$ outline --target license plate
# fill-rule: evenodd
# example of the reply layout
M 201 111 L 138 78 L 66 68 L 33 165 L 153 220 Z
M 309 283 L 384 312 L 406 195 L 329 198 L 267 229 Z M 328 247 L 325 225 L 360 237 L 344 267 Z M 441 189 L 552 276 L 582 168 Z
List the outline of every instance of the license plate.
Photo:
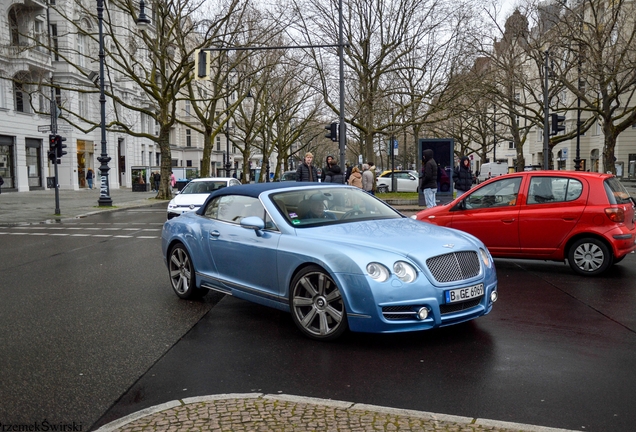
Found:
M 478 297 L 482 296 L 484 293 L 484 284 L 479 284 L 473 286 L 445 291 L 445 297 L 446 303 L 453 303 L 460 302 L 472 299 Z

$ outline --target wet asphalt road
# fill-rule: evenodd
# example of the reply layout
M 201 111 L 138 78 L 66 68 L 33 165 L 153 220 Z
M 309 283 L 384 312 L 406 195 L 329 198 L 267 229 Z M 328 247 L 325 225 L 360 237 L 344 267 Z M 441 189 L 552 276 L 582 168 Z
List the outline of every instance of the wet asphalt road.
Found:
M 500 298 L 492 314 L 469 323 L 424 333 L 392 335 L 349 334 L 335 343 L 317 343 L 304 338 L 295 330 L 289 315 L 228 297 L 223 299 L 114 406 L 99 423 L 107 422 L 134 411 L 171 400 L 200 395 L 239 392 L 281 393 L 359 402 L 377 405 L 588 431 L 632 431 L 636 422 L 636 401 L 632 395 L 636 385 L 636 341 L 633 313 L 636 299 L 634 292 L 635 257 L 630 256 L 606 278 L 580 280 L 565 265 L 497 260 L 500 283 Z
M 158 232 L 165 217 L 162 209 L 151 208 L 96 215 L 21 235 L 0 235 L 0 259 L 0 305 L 2 353 L 0 357 L 0 423 L 37 421 L 80 422 L 86 430 L 144 408 L 179 398 L 210 394 L 255 392 L 291 394 L 587 431 L 632 431 L 636 422 L 636 314 L 636 255 L 630 255 L 603 278 L 578 278 L 565 264 L 497 260 L 500 298 L 491 314 L 472 322 L 430 332 L 392 335 L 348 334 L 336 343 L 317 343 L 301 336 L 287 314 L 228 297 L 209 295 L 201 302 L 181 301 L 171 292 L 160 252 Z

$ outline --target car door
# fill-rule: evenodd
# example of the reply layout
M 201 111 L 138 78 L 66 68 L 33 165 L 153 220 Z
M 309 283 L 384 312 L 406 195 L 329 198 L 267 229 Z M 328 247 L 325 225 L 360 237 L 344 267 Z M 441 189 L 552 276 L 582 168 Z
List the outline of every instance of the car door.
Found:
M 257 198 L 238 195 L 225 195 L 219 197 L 210 204 L 209 216 L 214 222 L 208 229 L 206 241 L 220 281 L 229 288 L 251 293 L 279 295 L 283 291 L 279 288 L 277 273 L 277 252 L 280 233 L 272 223 L 261 203 Z M 259 216 L 266 224 L 266 229 L 258 232 L 241 226 L 240 221 L 247 216 Z
M 539 175 L 530 177 L 526 202 L 521 206 L 520 215 L 520 247 L 524 255 L 538 257 L 551 255 L 559 248 L 580 219 L 586 206 L 588 191 L 588 186 L 580 180 L 563 176 L 544 176 Z
M 416 192 L 418 185 L 418 179 L 407 172 L 401 172 L 397 174 L 398 182 L 398 192 Z
M 448 226 L 470 233 L 480 239 L 489 249 L 493 255 L 513 255 L 519 253 L 519 209 L 518 196 L 522 180 L 522 176 L 516 176 L 495 181 L 473 190 L 469 192 L 453 212 L 451 222 Z

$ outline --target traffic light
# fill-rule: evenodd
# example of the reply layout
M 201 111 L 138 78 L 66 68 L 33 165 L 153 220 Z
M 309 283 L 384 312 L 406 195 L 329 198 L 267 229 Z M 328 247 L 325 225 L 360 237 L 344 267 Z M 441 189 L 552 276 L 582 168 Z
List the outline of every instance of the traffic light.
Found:
M 551 135 L 556 135 L 560 132 L 565 130 L 566 129 L 564 124 L 561 124 L 566 120 L 565 116 L 558 115 L 557 113 L 551 113 Z
M 49 145 L 48 158 L 50 161 L 55 163 L 56 159 L 56 135 L 50 134 L 49 137 Z
M 67 147 L 63 142 L 67 139 L 59 135 L 56 135 L 55 138 L 56 138 L 55 153 L 55 154 L 57 158 L 61 158 L 62 156 L 67 154 L 67 152 L 62 150 Z
M 202 49 L 196 49 L 195 52 L 195 62 L 196 80 L 210 80 L 210 69 L 209 52 Z
M 324 136 L 332 140 L 332 141 L 337 142 L 338 140 L 338 123 L 333 121 L 330 125 L 326 126 L 324 128 L 330 132 Z

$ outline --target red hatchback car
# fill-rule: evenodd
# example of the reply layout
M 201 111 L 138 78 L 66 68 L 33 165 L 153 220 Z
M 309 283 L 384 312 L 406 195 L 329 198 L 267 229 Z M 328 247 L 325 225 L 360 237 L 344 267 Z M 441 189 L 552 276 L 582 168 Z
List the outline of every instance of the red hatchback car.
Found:
M 481 184 L 448 204 L 424 210 L 413 216 L 418 220 L 461 230 L 472 234 L 485 243 L 493 257 L 552 260 L 559 261 L 567 260 L 573 270 L 582 275 L 594 276 L 602 273 L 636 249 L 635 201 L 615 176 L 607 174 L 565 171 L 530 171 L 509 174 L 497 177 Z

